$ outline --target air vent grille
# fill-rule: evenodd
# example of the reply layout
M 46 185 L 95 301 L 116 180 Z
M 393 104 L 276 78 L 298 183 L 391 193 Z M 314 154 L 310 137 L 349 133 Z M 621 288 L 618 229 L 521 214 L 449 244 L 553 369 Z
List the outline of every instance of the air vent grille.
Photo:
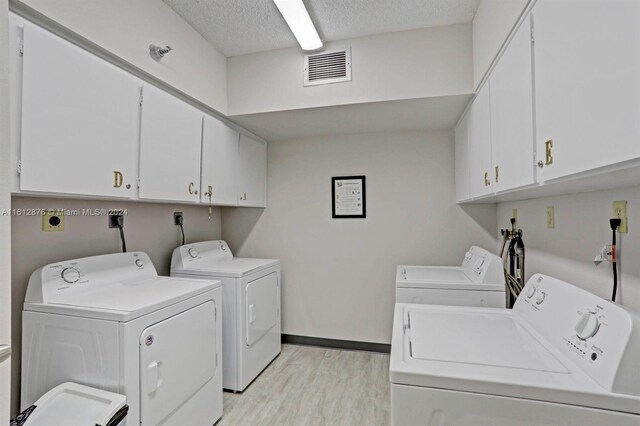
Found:
M 336 50 L 315 54 L 305 55 L 304 82 L 305 86 L 351 81 L 351 55 L 350 48 Z

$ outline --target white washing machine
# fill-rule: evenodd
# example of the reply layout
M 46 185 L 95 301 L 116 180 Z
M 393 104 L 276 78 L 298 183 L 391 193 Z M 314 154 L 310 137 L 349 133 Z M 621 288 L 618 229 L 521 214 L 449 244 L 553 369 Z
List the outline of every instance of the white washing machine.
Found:
M 403 426 L 427 425 L 640 425 L 640 316 L 574 286 L 550 277 L 537 274 L 530 279 L 512 310 L 491 308 L 396 304 L 390 365 L 392 424 Z
M 500 257 L 480 247 L 473 246 L 467 251 L 460 267 L 433 266 L 418 266 L 398 265 L 396 276 L 396 303 L 409 303 L 466 306 L 501 307 L 506 307 L 506 286 L 503 265 Z
M 223 289 L 223 388 L 234 391 L 243 391 L 281 351 L 280 273 L 280 261 L 272 259 L 235 258 L 226 242 L 220 240 L 195 243 L 176 248 L 172 255 L 171 276 L 221 280 Z
M 71 260 L 47 265 L 34 272 L 29 281 L 23 312 L 21 408 L 25 409 L 51 389 L 64 382 L 73 382 L 125 395 L 130 408 L 126 425 L 212 425 L 222 416 L 221 324 L 219 317 L 222 296 L 220 282 L 159 277 L 146 253 L 131 252 Z

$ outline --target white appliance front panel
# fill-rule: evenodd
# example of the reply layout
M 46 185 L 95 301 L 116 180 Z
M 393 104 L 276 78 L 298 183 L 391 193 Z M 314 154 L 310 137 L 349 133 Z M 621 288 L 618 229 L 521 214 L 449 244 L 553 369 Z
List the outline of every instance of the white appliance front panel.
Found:
M 264 336 L 279 322 L 279 303 L 278 278 L 275 272 L 248 283 L 245 290 L 246 294 L 246 344 L 250 347 Z
M 480 394 L 393 384 L 391 388 L 391 408 L 392 426 L 476 426 L 480 425 L 503 426 L 601 426 L 606 425 L 627 426 L 638 425 L 640 419 L 635 415 L 572 405 Z
M 90 319 L 79 319 L 71 316 L 55 315 L 32 312 L 23 312 L 21 410 L 25 409 L 48 391 L 65 382 L 72 382 L 112 392 L 119 392 L 118 367 L 118 358 L 119 344 L 118 323 L 114 322 Z
M 445 282 L 460 282 L 467 283 L 471 282 L 471 279 L 461 267 L 445 267 L 413 266 L 403 266 L 403 279 L 410 281 L 421 281 L 423 280 Z
M 217 368 L 216 347 L 216 306 L 214 301 L 209 301 L 198 306 L 151 326 L 144 330 L 140 336 L 140 403 L 141 423 L 150 425 L 165 424 L 186 424 L 186 418 L 175 418 L 171 415 L 185 404 L 208 382 L 213 379 Z
M 506 304 L 506 294 L 502 291 L 486 291 L 442 289 L 401 288 L 396 288 L 396 303 L 409 303 L 441 305 L 471 306 L 504 308 Z

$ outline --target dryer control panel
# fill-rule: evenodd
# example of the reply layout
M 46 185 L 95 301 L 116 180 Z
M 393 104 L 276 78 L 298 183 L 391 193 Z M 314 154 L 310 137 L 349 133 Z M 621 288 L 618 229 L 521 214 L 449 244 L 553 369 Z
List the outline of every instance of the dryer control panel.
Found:
M 634 321 L 639 320 L 636 315 L 611 302 L 565 282 L 540 274 L 536 274 L 530 278 L 516 302 L 514 309 L 531 325 L 585 372 L 606 389 L 612 390 L 614 383 L 620 372 L 620 368 L 627 344 L 634 334 Z M 637 391 L 640 395 L 640 384 Z
M 130 252 L 75 259 L 49 264 L 38 269 L 31 275 L 24 303 L 44 303 L 63 302 L 62 299 L 81 292 L 89 291 L 93 288 L 115 282 L 126 282 L 134 280 L 151 279 L 157 277 L 157 273 L 148 255 L 142 252 Z
M 176 248 L 173 252 L 171 269 L 182 269 L 193 266 L 201 261 L 210 262 L 224 261 L 233 260 L 233 253 L 225 241 L 221 240 L 215 240 L 213 241 L 207 241 L 184 245 Z
M 502 262 L 500 257 L 480 247 L 473 246 L 466 252 L 461 265 L 463 269 L 473 276 L 475 276 L 478 281 L 488 283 L 504 283 L 504 276 Z

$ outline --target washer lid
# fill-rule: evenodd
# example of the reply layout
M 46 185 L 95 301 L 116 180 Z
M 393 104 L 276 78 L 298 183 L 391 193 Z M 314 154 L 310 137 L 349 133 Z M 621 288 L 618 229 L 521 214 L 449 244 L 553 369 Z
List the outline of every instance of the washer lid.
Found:
M 239 278 L 280 264 L 280 260 L 272 259 L 236 258 L 225 261 L 218 261 L 212 262 L 205 259 L 185 265 L 184 268 L 172 268 L 171 273 L 175 273 L 187 275 L 210 277 L 232 277 Z
M 427 360 L 530 370 L 559 373 L 569 373 L 568 369 L 513 316 L 506 316 L 499 313 L 467 312 L 427 312 L 419 310 L 408 311 L 410 327 L 411 357 L 420 360 Z
M 563 354 L 561 350 L 541 335 L 517 312 L 507 309 L 406 304 L 398 303 L 395 309 L 390 362 L 390 380 L 392 384 L 432 388 L 550 402 L 640 414 L 640 397 L 611 392 L 600 385 Z
M 49 391 L 34 403 L 36 407 L 23 425 L 28 426 L 105 425 L 117 414 L 126 416 L 125 405 L 126 400 L 125 396 L 73 383 L 69 382 L 57 386 Z
M 221 285 L 219 281 L 210 281 L 164 277 L 157 277 L 146 281 L 113 282 L 87 288 L 86 291 L 77 291 L 58 295 L 46 303 L 25 303 L 24 309 L 28 311 L 48 312 L 124 322 L 131 320 L 190 298 L 217 288 Z
M 504 283 L 488 283 L 480 281 L 479 277 L 463 267 L 420 266 L 399 265 L 397 268 L 396 287 L 401 288 L 438 289 L 463 290 L 490 291 L 496 291 L 505 292 L 505 287 Z

